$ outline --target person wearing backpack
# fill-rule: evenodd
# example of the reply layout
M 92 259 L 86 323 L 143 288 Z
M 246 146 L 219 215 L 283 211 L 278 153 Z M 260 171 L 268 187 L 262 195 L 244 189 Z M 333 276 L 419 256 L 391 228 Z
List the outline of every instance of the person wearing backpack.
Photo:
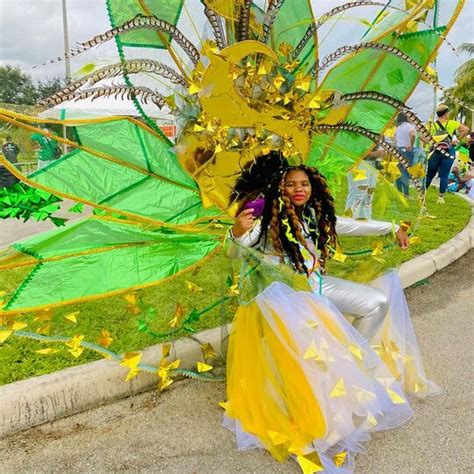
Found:
M 6 160 L 15 165 L 19 162 L 17 158 L 20 151 L 19 146 L 15 143 L 13 141 L 11 136 L 7 136 L 6 140 L 1 149 L 2 154 L 3 154 Z M 9 187 L 13 185 L 19 181 L 17 177 L 10 172 L 6 167 L 0 164 L 0 188 Z
M 448 184 L 448 177 L 455 158 L 455 145 L 465 137 L 469 132 L 469 128 L 460 122 L 448 119 L 449 109 L 446 104 L 440 104 L 436 110 L 437 120 L 428 124 L 428 129 L 437 142 L 437 146 L 431 150 L 431 155 L 428 161 L 428 166 L 426 180 L 426 188 L 428 188 L 436 174 L 439 173 L 440 181 L 438 203 L 444 204 L 444 197 Z

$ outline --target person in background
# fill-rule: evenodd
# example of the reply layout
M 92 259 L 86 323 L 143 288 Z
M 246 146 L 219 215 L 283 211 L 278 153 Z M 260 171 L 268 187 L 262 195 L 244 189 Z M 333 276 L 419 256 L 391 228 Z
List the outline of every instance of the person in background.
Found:
M 408 160 L 410 166 L 414 165 L 414 147 L 416 136 L 416 129 L 408 120 L 407 116 L 403 113 L 399 113 L 396 121 L 395 144 L 400 153 Z M 410 176 L 408 170 L 400 164 L 399 168 L 401 175 L 396 181 L 397 190 L 403 193 L 405 197 L 409 197 L 409 188 Z
M 39 133 L 33 133 L 30 138 L 35 149 L 37 153 L 38 163 L 38 169 L 44 168 L 60 157 L 60 150 L 56 142 L 48 137 L 43 135 Z
M 13 141 L 11 136 L 7 136 L 5 141 L 2 147 L 2 153 L 9 162 L 13 164 L 18 164 L 18 156 L 20 152 L 19 146 L 15 143 Z M 5 166 L 0 166 L 0 188 L 9 187 L 13 185 L 19 181 L 17 177 L 12 174 Z
M 469 198 L 474 199 L 474 169 L 472 164 L 468 165 L 463 163 L 459 160 L 456 160 L 449 174 L 448 179 L 448 186 L 447 188 L 448 192 L 457 192 L 463 190 L 468 194 Z
M 471 165 L 474 165 L 474 132 L 471 132 L 469 135 L 467 145 L 467 147 L 469 151 L 469 158 Z
M 437 142 L 437 146 L 431 150 L 431 155 L 429 159 L 426 180 L 426 188 L 429 188 L 430 184 L 437 173 L 439 174 L 440 180 L 438 203 L 444 205 L 444 195 L 447 189 L 448 183 L 448 177 L 455 158 L 455 145 L 469 134 L 469 128 L 460 122 L 453 120 L 449 120 L 449 107 L 445 104 L 440 104 L 436 110 L 437 119 L 434 123 L 430 122 L 427 127 Z
M 427 156 L 426 157 L 426 152 L 424 148 L 424 144 L 418 132 L 417 131 L 414 144 L 413 153 L 413 165 L 415 165 L 419 163 L 425 168 Z M 422 179 L 423 185 L 425 182 L 425 177 L 423 177 Z
M 347 173 L 348 187 L 348 192 L 345 207 L 344 216 L 359 219 L 368 220 L 372 219 L 372 207 L 377 179 L 376 163 L 377 159 L 384 156 L 384 152 L 381 148 L 371 152 L 356 166 Z

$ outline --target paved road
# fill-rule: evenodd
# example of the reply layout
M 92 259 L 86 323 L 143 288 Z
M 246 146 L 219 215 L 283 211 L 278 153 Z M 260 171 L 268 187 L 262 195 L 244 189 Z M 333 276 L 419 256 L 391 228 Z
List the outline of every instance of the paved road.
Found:
M 32 219 L 23 223 L 16 219 L 7 219 L 3 220 L 0 220 L 0 249 L 12 243 L 13 243 L 37 233 L 42 232 L 56 228 L 56 227 L 50 220 L 38 222 Z M 65 199 L 61 204 L 61 209 L 53 216 L 66 218 L 70 220 L 76 220 L 85 216 L 91 213 L 90 209 L 86 206 L 81 214 L 73 213 L 69 213 L 67 210 L 75 204 L 73 201 Z
M 298 473 L 299 469 L 294 462 L 279 464 L 263 451 L 236 452 L 232 434 L 221 428 L 221 412 L 216 403 L 224 399 L 224 384 L 182 381 L 163 394 L 146 393 L 55 422 L 0 440 L 1 473 L 109 472 L 224 473 Z M 401 429 L 375 435 L 368 446 L 367 454 L 359 456 L 356 473 L 375 474 L 435 473 L 444 474 L 472 472 L 472 409 L 473 377 L 471 360 L 474 344 L 472 316 L 474 293 L 472 284 L 474 256 L 472 252 L 430 279 L 426 284 L 407 290 L 407 296 L 425 360 L 434 380 L 444 389 L 443 395 L 414 405 L 416 415 L 410 423 Z

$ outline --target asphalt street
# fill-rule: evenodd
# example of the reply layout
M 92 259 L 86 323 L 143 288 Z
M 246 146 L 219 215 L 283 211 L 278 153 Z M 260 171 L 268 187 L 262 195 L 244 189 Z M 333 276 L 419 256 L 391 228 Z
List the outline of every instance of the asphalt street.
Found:
M 232 434 L 221 427 L 221 409 L 216 405 L 226 397 L 224 383 L 208 383 L 186 380 L 175 384 L 165 393 L 150 392 L 123 400 L 29 430 L 0 440 L 1 473 L 107 473 L 111 472 L 170 473 L 298 473 L 300 468 L 292 461 L 280 465 L 263 451 L 237 452 Z M 472 360 L 474 342 L 472 321 L 474 294 L 472 282 L 474 255 L 473 251 L 417 287 L 406 290 L 407 297 L 427 369 L 431 376 L 443 389 L 442 395 L 414 404 L 415 416 L 409 424 L 397 430 L 376 434 L 368 444 L 366 454 L 358 456 L 356 473 L 375 474 L 435 473 L 444 474 L 472 472 L 473 423 L 472 408 L 473 379 Z

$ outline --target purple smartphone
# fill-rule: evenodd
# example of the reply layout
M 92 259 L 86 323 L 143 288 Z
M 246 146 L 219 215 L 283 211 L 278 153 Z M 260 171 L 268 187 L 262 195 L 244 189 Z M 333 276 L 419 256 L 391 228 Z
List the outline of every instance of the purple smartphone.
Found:
M 263 198 L 255 198 L 257 199 L 248 202 L 244 205 L 243 209 L 253 209 L 252 215 L 256 218 L 261 216 L 263 214 L 265 203 L 265 199 Z

